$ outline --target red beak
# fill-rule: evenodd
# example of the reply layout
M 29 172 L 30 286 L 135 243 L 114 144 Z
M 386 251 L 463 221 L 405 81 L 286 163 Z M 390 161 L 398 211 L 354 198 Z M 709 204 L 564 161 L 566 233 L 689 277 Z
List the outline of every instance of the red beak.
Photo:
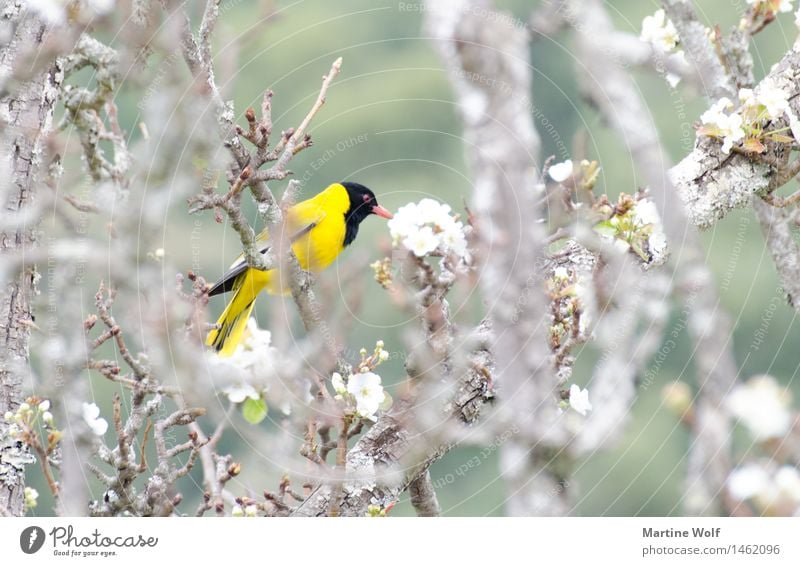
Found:
M 372 213 L 378 216 L 388 219 L 393 219 L 393 214 L 389 210 L 379 205 L 372 206 Z

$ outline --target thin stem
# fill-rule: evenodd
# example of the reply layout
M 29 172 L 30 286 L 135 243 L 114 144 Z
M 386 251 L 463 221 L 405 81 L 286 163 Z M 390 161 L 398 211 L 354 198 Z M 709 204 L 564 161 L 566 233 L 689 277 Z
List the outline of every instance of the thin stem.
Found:
M 336 469 L 338 477 L 332 493 L 329 511 L 328 515 L 332 517 L 339 516 L 340 512 L 341 498 L 346 464 L 347 442 L 352 417 L 348 413 L 342 417 L 342 423 L 338 439 L 336 457 Z

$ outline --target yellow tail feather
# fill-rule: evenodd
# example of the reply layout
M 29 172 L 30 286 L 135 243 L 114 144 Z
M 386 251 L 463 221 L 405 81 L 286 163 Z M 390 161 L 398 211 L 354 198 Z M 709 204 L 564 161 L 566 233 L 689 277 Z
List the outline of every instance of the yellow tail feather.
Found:
M 234 292 L 233 297 L 226 307 L 217 322 L 218 328 L 210 330 L 206 339 L 206 345 L 214 347 L 220 356 L 225 357 L 231 356 L 242 341 L 247 322 L 253 309 L 256 297 L 261 290 L 268 284 L 271 278 L 271 272 L 266 272 L 253 269 L 248 269 L 238 277 L 233 286 Z

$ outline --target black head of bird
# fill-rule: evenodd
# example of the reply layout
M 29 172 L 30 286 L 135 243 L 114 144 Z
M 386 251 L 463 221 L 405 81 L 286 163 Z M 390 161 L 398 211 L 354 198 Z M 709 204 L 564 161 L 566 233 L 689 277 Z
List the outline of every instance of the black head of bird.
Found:
M 360 223 L 369 216 L 373 214 L 390 220 L 393 216 L 391 212 L 379 204 L 374 193 L 367 187 L 358 183 L 348 182 L 342 182 L 341 184 L 347 191 L 350 202 L 350 209 L 345 213 L 346 231 L 344 241 L 344 246 L 349 245 L 356 237 Z

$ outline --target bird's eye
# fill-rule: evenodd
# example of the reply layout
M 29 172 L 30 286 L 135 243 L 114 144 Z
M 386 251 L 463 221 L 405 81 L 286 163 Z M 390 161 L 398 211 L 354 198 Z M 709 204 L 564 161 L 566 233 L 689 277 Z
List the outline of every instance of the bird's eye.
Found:
M 370 196 L 365 194 L 365 195 L 362 196 L 363 201 L 366 203 L 370 202 L 371 198 Z

